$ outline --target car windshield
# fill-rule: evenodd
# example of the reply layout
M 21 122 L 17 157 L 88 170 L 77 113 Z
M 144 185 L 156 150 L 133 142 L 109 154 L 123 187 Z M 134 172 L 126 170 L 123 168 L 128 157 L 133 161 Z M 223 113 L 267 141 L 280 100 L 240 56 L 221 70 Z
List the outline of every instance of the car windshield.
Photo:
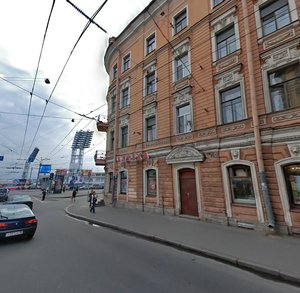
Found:
M 30 217 L 34 216 L 34 215 L 30 209 L 29 210 L 28 206 L 21 204 L 17 205 L 6 205 L 0 206 L 0 221 L 4 219 L 14 219 Z

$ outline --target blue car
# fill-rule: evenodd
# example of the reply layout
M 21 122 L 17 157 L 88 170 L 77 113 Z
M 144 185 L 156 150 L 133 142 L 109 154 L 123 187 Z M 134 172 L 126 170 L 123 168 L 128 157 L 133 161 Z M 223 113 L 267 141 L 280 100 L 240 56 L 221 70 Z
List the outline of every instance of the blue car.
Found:
M 23 204 L 10 204 L 8 205 L 0 205 L 0 239 L 6 239 L 14 237 L 26 237 L 30 239 L 33 237 L 37 229 L 38 221 L 32 211 L 27 205 Z

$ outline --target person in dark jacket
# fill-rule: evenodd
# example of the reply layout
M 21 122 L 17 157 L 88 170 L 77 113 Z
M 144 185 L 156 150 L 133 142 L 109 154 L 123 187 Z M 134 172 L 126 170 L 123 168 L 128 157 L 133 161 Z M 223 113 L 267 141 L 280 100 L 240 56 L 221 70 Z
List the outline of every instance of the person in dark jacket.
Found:
M 46 194 L 46 190 L 44 188 L 42 191 L 42 201 L 46 200 L 45 199 Z
M 75 201 L 77 193 L 77 189 L 75 189 L 77 188 L 73 189 L 72 196 L 72 201 L 76 202 Z
M 91 205 L 90 212 L 95 213 L 95 207 L 97 200 L 96 194 L 94 193 L 93 192 L 91 199 Z

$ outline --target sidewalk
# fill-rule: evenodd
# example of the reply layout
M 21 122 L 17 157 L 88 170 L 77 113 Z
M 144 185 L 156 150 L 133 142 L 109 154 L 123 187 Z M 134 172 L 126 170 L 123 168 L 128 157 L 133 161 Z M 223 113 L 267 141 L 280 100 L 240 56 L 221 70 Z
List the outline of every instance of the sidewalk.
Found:
M 86 197 L 77 198 L 75 203 L 68 206 L 65 210 L 67 214 L 73 217 L 116 230 L 157 242 L 220 261 L 280 280 L 300 285 L 300 238 L 288 236 L 266 235 L 256 231 L 248 230 L 241 228 L 231 227 L 178 217 L 167 216 L 122 208 L 114 208 L 108 205 L 96 208 L 96 214 L 90 213 Z

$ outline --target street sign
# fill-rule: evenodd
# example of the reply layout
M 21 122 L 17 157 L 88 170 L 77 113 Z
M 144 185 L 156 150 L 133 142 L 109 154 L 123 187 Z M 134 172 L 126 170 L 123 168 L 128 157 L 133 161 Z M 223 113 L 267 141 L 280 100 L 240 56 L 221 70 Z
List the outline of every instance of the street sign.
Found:
M 3 161 L 4 160 L 4 156 L 2 155 L 0 155 L 0 161 Z
M 50 173 L 51 171 L 51 165 L 40 165 L 40 167 L 39 172 L 42 173 Z

